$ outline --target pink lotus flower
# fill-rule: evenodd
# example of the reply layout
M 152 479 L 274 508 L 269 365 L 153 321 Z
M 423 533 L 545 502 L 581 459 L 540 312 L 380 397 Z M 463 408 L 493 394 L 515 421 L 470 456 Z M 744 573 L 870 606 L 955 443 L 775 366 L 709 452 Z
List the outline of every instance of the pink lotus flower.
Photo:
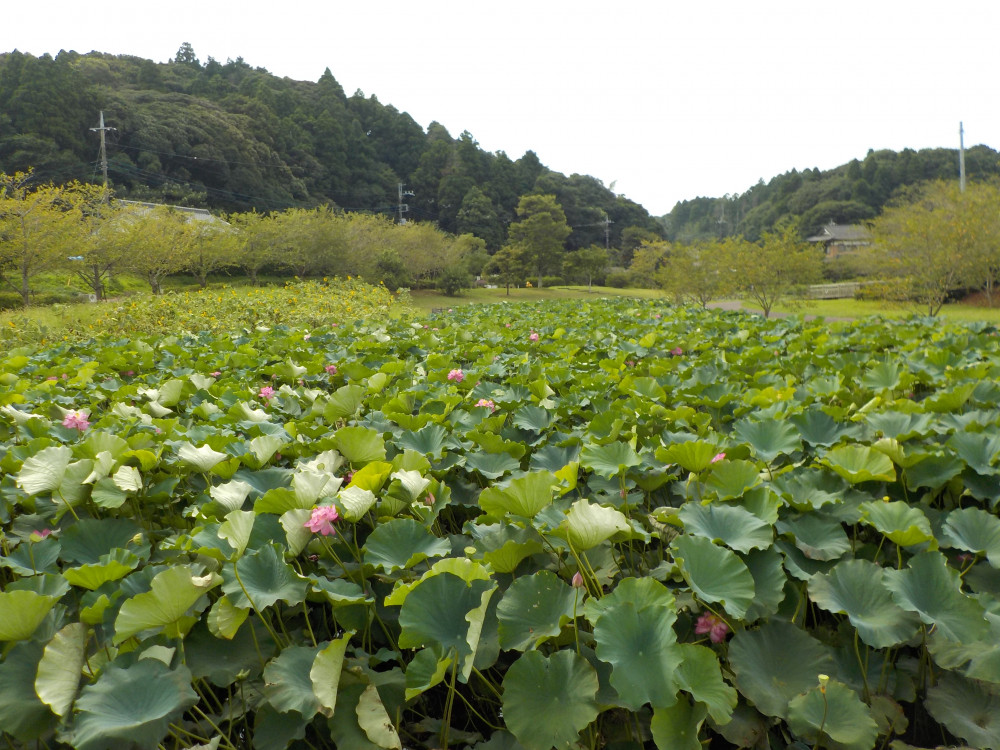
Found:
M 210 376 L 216 378 L 220 377 L 222 373 L 220 372 L 222 371 L 215 371 L 211 373 L 210 372 Z
M 529 340 L 533 342 L 537 342 L 539 339 L 539 334 L 536 332 L 532 332 L 529 336 Z
M 484 407 L 488 408 L 492 411 L 495 411 L 497 407 L 493 401 L 488 399 L 480 398 L 475 405 L 477 407 Z
M 259 396 L 264 399 L 269 401 L 274 395 L 274 389 L 270 386 L 263 386 L 259 392 Z
M 448 381 L 461 382 L 464 380 L 465 375 L 461 369 L 453 369 L 448 373 L 447 378 Z
M 89 428 L 90 424 L 88 420 L 88 415 L 82 411 L 69 411 L 66 415 L 62 423 L 64 427 L 77 429 L 82 432 Z
M 32 531 L 29 537 L 29 541 L 36 543 L 41 541 L 47 537 L 52 533 L 52 530 L 48 528 L 45 528 L 40 530 Z
M 683 355 L 683 349 L 680 347 L 675 347 L 675 348 L 671 350 L 671 354 L 675 356 L 679 356 Z
M 695 626 L 695 634 L 708 634 L 710 639 L 714 643 L 720 643 L 724 641 L 729 631 L 729 626 L 720 618 L 710 612 L 704 612 L 698 619 Z
M 422 500 L 423 504 L 428 507 L 433 507 L 436 501 L 435 497 L 432 493 L 428 492 L 426 496 Z
M 311 333 L 307 333 L 303 336 L 303 340 L 305 341 L 309 341 L 311 337 Z
M 334 375 L 337 374 L 337 368 L 334 364 L 329 364 L 324 367 L 325 372 L 330 375 Z
M 584 588 L 585 584 L 584 580 L 580 572 L 576 571 L 573 576 L 571 582 L 572 587 L 577 588 Z
M 341 518 L 335 507 L 331 506 L 316 507 L 312 510 L 310 519 L 303 525 L 314 533 L 319 533 L 325 536 L 336 534 L 333 524 Z
M 725 459 L 726 455 L 724 452 L 720 452 L 711 459 L 711 463 L 716 463 Z

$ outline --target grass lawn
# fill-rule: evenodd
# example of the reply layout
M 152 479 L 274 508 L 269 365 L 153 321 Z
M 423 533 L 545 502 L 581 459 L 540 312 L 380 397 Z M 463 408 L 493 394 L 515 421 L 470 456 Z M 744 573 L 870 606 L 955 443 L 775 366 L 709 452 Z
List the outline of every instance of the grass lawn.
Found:
M 664 298 L 662 291 L 650 289 L 621 289 L 608 287 L 564 286 L 540 288 L 511 288 L 508 296 L 506 288 L 489 289 L 479 288 L 464 290 L 460 296 L 447 296 L 435 290 L 413 290 L 410 294 L 414 307 L 426 312 L 436 309 L 476 303 L 519 302 L 571 299 L 591 299 L 604 297 L 628 296 L 649 299 Z

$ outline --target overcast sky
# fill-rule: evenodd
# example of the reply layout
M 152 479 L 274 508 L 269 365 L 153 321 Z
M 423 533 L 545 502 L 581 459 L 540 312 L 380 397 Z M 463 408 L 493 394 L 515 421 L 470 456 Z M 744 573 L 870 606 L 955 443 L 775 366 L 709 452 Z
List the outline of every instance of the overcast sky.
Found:
M 1000 0 L 939 1 L 851 0 L 824 3 L 805 0 L 665 0 L 601 2 L 590 0 L 509 0 L 490 4 L 471 0 L 276 2 L 207 0 L 135 5 L 49 0 L 45 2 L 4 2 L 0 27 L 0 50 L 56 55 L 61 49 L 135 55 L 165 63 L 188 41 L 201 61 L 242 58 L 249 64 L 292 79 L 316 81 L 328 66 L 349 95 L 358 89 L 409 114 L 424 128 L 436 119 L 455 137 L 468 130 L 487 151 L 503 151 L 514 160 L 530 149 L 554 171 L 592 175 L 656 215 L 667 213 L 678 200 L 743 192 L 757 182 L 796 168 L 831 168 L 866 155 L 868 150 L 959 146 L 959 121 L 964 121 L 966 145 L 1000 146 L 1000 38 Z

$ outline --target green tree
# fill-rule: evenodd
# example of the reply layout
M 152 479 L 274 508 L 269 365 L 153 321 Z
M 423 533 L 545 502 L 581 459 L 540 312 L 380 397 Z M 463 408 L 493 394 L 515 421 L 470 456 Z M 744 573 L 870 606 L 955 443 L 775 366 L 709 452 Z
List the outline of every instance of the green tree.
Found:
M 628 271 L 630 282 L 633 286 L 652 288 L 657 284 L 657 278 L 661 268 L 666 264 L 671 253 L 672 245 L 664 241 L 657 241 L 653 242 L 643 242 L 635 251 Z
M 963 194 L 955 182 L 937 181 L 928 184 L 884 210 L 872 224 L 876 247 L 875 256 L 877 267 L 884 275 L 897 280 L 905 295 L 925 308 L 928 315 L 937 315 L 951 292 L 966 287 L 990 284 L 990 294 L 997 271 L 996 246 L 997 239 L 996 219 L 989 217 L 983 223 L 976 214 L 984 210 L 989 213 L 996 213 L 996 195 L 987 188 L 972 188 Z
M 235 234 L 234 263 L 249 276 L 253 285 L 258 286 L 260 271 L 276 263 L 282 238 L 278 222 L 273 215 L 263 214 L 252 211 L 230 215 L 227 220 L 232 227 Z
M 731 257 L 738 289 L 760 306 L 765 317 L 769 316 L 775 304 L 798 287 L 819 282 L 822 278 L 822 262 L 821 251 L 800 240 L 798 226 L 790 221 L 778 231 L 764 233 L 759 244 L 749 242 L 741 238 L 729 238 L 725 243 L 725 253 Z
M 182 271 L 187 261 L 183 239 L 186 219 L 180 212 L 165 206 L 152 208 L 137 205 L 128 207 L 122 216 L 120 241 L 125 248 L 126 268 L 146 279 L 153 294 L 161 294 L 163 280 L 168 276 Z
M 595 277 L 601 277 L 608 266 L 609 260 L 609 255 L 606 249 L 598 245 L 593 245 L 589 247 L 580 249 L 566 254 L 564 262 L 564 275 L 574 279 L 585 280 L 590 290 Z
M 523 280 L 529 269 L 525 262 L 525 254 L 523 248 L 519 245 L 508 243 L 494 254 L 486 268 L 487 272 L 498 277 L 501 282 L 505 284 L 507 297 L 510 293 L 510 284 L 517 284 Z
M 107 200 L 109 196 L 107 190 L 95 186 L 82 205 L 84 215 L 85 229 L 76 256 L 77 260 L 71 263 L 74 272 L 92 291 L 98 300 L 106 300 L 106 292 L 113 273 L 124 263 L 124 249 L 120 241 L 121 225 L 120 218 L 122 212 L 120 206 Z
M 458 234 L 471 234 L 483 239 L 486 243 L 487 250 L 497 250 L 502 243 L 503 233 L 497 214 L 489 197 L 479 187 L 473 187 L 465 194 L 456 219 L 456 226 Z
M 518 221 L 511 225 L 509 233 L 510 241 L 521 246 L 525 262 L 533 271 L 541 288 L 543 275 L 556 272 L 560 268 L 566 240 L 572 231 L 567 223 L 565 214 L 553 195 L 547 194 L 522 195 L 517 208 Z
M 659 286 L 674 297 L 678 303 L 692 302 L 706 309 L 710 301 L 730 294 L 734 287 L 732 248 L 733 243 L 725 241 L 707 241 L 688 245 L 674 245 L 670 254 L 656 276 Z
M 0 174 L 0 279 L 20 294 L 25 308 L 30 304 L 31 280 L 42 273 L 65 265 L 67 258 L 76 256 L 86 234 L 81 207 L 93 187 L 74 182 L 66 186 L 44 185 L 33 185 L 30 173 L 18 173 L 12 175 Z

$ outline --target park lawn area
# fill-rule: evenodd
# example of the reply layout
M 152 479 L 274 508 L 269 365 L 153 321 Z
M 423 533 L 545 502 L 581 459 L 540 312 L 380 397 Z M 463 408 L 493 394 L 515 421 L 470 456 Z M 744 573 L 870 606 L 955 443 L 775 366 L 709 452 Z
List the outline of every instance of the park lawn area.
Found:
M 593 299 L 603 297 L 633 297 L 645 299 L 667 299 L 660 290 L 652 289 L 630 288 L 625 289 L 595 286 L 555 286 L 539 288 L 511 287 L 508 294 L 505 288 L 476 288 L 465 290 L 459 296 L 447 296 L 435 290 L 411 290 L 409 294 L 414 307 L 418 310 L 429 312 L 437 309 L 477 303 L 516 302 L 534 302 L 569 299 Z

